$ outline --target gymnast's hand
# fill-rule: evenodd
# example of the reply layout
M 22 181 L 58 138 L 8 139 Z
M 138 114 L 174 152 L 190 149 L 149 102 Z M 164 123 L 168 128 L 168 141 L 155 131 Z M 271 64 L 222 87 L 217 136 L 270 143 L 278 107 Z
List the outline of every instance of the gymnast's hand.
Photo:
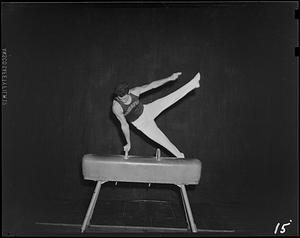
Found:
M 129 152 L 131 148 L 131 145 L 129 144 L 127 144 L 123 147 L 125 152 L 127 152 L 125 151 Z
M 173 73 L 170 78 L 170 81 L 173 81 L 177 79 L 182 73 L 183 72 L 176 72 L 178 73 Z

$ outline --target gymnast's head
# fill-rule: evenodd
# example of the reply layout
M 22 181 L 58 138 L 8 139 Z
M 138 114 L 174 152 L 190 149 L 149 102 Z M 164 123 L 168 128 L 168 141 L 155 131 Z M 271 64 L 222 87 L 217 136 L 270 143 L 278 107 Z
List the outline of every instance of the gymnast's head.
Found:
M 129 92 L 129 87 L 128 83 L 124 82 L 123 82 L 119 84 L 115 87 L 114 92 L 115 96 L 122 100 L 123 99 L 124 99 L 128 96 Z

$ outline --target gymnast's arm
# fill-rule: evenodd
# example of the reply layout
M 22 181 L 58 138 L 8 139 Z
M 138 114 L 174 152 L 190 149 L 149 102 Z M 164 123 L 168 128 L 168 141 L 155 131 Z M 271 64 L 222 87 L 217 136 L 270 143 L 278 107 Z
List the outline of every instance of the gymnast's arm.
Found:
M 130 131 L 129 126 L 123 113 L 122 110 L 121 106 L 116 102 L 114 101 L 113 103 L 112 110 L 115 115 L 119 121 L 120 122 L 122 131 L 125 137 L 127 143 L 124 147 L 124 151 L 129 151 L 131 147 L 130 136 Z
M 175 80 L 183 73 L 180 72 L 176 72 L 178 73 L 174 73 L 170 76 L 169 77 L 154 81 L 149 84 L 146 84 L 142 86 L 136 87 L 132 89 L 129 91 L 137 96 L 150 90 L 161 86 L 166 83 L 170 81 L 174 81 Z

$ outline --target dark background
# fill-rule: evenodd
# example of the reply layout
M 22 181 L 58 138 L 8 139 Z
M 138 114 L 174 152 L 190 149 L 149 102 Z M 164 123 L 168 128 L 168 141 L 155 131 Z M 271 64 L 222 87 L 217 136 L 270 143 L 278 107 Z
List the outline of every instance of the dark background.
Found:
M 177 81 L 145 95 L 141 100 L 146 103 L 168 94 L 186 83 L 199 71 L 201 75 L 201 87 L 161 115 L 157 120 L 157 124 L 188 158 L 200 158 L 203 167 L 200 185 L 187 188 L 192 205 L 202 199 L 252 207 L 259 215 L 264 207 L 276 223 L 281 219 L 298 219 L 298 66 L 295 50 L 298 41 L 297 22 L 294 16 L 297 2 L 277 2 L 271 3 L 226 3 L 178 5 L 148 5 L 70 4 L 2 4 L 2 48 L 6 48 L 8 53 L 8 104 L 2 107 L 2 187 L 2 202 L 4 226 L 9 231 L 17 218 L 29 216 L 43 207 L 44 201 L 59 199 L 90 199 L 95 183 L 82 180 L 81 161 L 83 154 L 92 153 L 101 155 L 121 153 L 125 142 L 118 124 L 111 112 L 111 94 L 116 84 L 127 80 L 131 86 L 138 86 L 169 76 L 176 71 L 183 73 Z M 177 200 L 172 192 L 156 189 L 147 191 L 132 187 L 116 190 L 108 186 L 101 199 L 127 199 L 141 197 Z M 133 129 L 131 133 L 132 146 L 131 155 L 153 156 L 157 146 Z M 165 150 L 161 150 L 164 156 L 171 155 Z

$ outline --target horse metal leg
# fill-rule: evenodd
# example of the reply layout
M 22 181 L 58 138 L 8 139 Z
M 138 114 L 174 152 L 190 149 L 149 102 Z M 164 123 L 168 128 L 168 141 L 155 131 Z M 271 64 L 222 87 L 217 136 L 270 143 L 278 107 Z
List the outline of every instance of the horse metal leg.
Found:
M 197 228 L 193 218 L 192 212 L 189 201 L 185 187 L 185 185 L 177 185 L 180 187 L 181 191 L 182 198 L 185 212 L 188 223 L 190 225 L 192 232 L 197 232 Z
M 90 221 L 94 210 L 95 204 L 96 204 L 100 189 L 103 182 L 102 181 L 98 181 L 95 188 L 93 195 L 88 208 L 83 224 L 81 228 L 81 232 L 83 233 L 88 225 L 90 224 Z

